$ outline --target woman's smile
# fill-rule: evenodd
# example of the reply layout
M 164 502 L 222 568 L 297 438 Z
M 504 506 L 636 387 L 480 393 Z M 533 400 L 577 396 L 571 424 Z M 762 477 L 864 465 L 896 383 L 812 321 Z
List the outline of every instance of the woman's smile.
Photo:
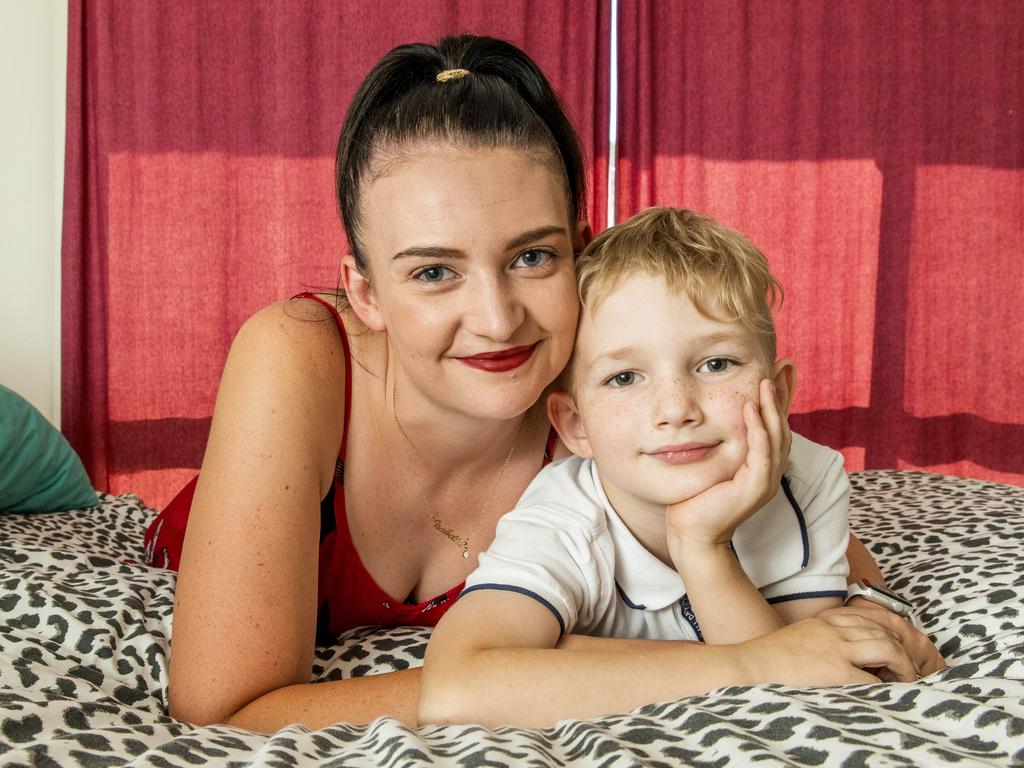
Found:
M 506 372 L 518 368 L 527 362 L 532 356 L 539 342 L 529 345 L 519 346 L 493 352 L 481 353 L 469 356 L 455 358 L 461 362 L 471 367 L 490 372 Z

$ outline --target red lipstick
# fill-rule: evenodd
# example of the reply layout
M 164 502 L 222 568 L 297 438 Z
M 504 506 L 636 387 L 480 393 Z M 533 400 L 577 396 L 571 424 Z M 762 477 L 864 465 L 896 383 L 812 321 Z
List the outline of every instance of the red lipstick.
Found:
M 537 343 L 530 345 L 510 348 L 494 352 L 482 353 L 471 356 L 456 358 L 461 362 L 471 367 L 488 372 L 505 372 L 513 370 L 523 365 L 529 360 L 536 348 Z
M 702 460 L 718 444 L 688 443 L 689 444 L 671 445 L 663 446 L 647 453 L 651 457 L 668 464 L 675 465 L 689 464 Z

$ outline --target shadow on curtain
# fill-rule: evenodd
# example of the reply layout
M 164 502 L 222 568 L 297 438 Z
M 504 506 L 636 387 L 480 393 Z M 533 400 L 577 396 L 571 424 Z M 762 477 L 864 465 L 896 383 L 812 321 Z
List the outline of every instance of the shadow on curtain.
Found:
M 1024 5 L 1008 2 L 702 2 L 640 0 L 620 5 L 619 48 L 618 221 L 654 203 L 703 210 L 744 231 L 764 250 L 787 290 L 779 320 L 780 352 L 797 359 L 799 377 L 793 429 L 844 451 L 848 468 L 917 468 L 1024 485 L 1024 344 L 1020 343 L 1024 276 Z

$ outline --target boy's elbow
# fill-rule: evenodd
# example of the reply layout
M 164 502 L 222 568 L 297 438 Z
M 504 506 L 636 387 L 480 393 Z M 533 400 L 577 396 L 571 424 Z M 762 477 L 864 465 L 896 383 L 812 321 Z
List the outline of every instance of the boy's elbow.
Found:
M 453 708 L 451 701 L 445 697 L 431 696 L 425 696 L 421 694 L 417 714 L 417 721 L 420 726 L 457 724 L 465 722 L 459 718 L 457 709 Z
M 421 675 L 417 715 L 419 725 L 443 725 L 479 722 L 479 702 L 475 700 L 474 693 L 476 686 L 465 684 L 466 676 L 473 664 L 473 654 L 443 658 L 432 657 L 429 652 Z
M 457 684 L 456 680 L 429 673 L 425 668 L 421 680 L 417 717 L 419 725 L 444 725 L 465 723 L 469 721 L 468 713 L 469 703 L 466 688 Z

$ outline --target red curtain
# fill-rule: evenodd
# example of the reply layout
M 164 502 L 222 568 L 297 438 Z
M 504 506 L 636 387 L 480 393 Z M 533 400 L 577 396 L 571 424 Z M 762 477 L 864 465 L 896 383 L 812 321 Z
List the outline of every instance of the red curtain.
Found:
M 788 291 L 778 320 L 781 352 L 797 359 L 799 379 L 793 429 L 845 451 L 848 468 L 915 468 L 1024 484 L 1024 344 L 1020 343 L 1024 280 L 1024 5 L 1018 2 L 819 2 L 640 0 L 620 4 L 619 44 L 618 221 L 649 205 L 668 204 L 704 210 L 745 232 L 765 251 Z
M 472 32 L 508 38 L 529 52 L 549 76 L 575 121 L 590 157 L 591 221 L 603 227 L 606 194 L 609 28 L 605 2 L 511 0 L 503 3 L 423 0 L 382 3 L 261 1 L 97 3 L 69 0 L 68 109 L 63 258 L 63 428 L 99 489 L 137 492 L 149 505 L 161 506 L 200 465 L 220 374 L 233 334 L 255 309 L 310 287 L 334 287 L 345 242 L 333 195 L 333 156 L 344 112 L 361 77 L 391 46 L 412 41 L 433 41 L 447 33 Z
M 788 290 L 779 321 L 782 352 L 797 359 L 800 376 L 793 428 L 845 451 L 849 468 L 919 468 L 1024 484 L 1024 389 L 1018 382 L 1024 359 L 1016 311 L 1024 296 L 1024 6 L 1014 2 L 700 2 L 635 0 L 620 3 L 619 60 L 618 220 L 651 204 L 683 205 L 707 211 L 746 232 L 765 250 Z M 234 332 L 255 308 L 308 287 L 334 287 L 344 241 L 333 198 L 332 157 L 344 110 L 361 76 L 392 45 L 465 30 L 507 37 L 536 57 L 567 102 L 591 156 L 591 222 L 603 228 L 606 190 L 608 2 L 348 2 L 96 3 L 70 0 L 63 284 L 63 425 L 98 488 L 139 493 L 150 504 L 161 506 L 200 462 L 221 367 Z

